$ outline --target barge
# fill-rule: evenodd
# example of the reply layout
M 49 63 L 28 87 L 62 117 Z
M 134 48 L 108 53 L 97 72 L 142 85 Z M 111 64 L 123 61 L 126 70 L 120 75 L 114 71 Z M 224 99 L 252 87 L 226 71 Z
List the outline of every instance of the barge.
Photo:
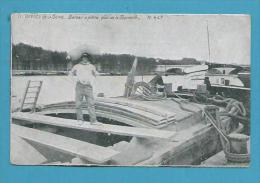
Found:
M 127 100 L 123 98 L 103 99 L 97 100 L 96 111 L 99 121 L 105 123 L 97 127 L 92 125 L 78 126 L 75 117 L 75 102 L 70 102 L 58 103 L 44 106 L 38 111 L 34 113 L 17 112 L 12 114 L 12 123 L 16 126 L 11 133 L 27 140 L 37 151 L 42 152 L 46 147 L 45 153 L 46 163 L 57 162 L 69 163 L 73 158 L 78 157 L 76 151 L 74 155 L 62 149 L 56 148 L 51 146 L 51 141 L 55 141 L 55 136 L 78 140 L 83 142 L 104 148 L 104 152 L 112 150 L 119 153 L 113 153 L 109 159 L 101 164 L 105 165 L 194 165 L 198 164 L 221 150 L 221 146 L 218 134 L 214 128 L 202 115 L 202 111 L 206 106 L 198 104 L 184 104 L 187 110 L 182 109 L 178 102 L 168 99 L 161 101 L 145 101 Z M 41 135 L 41 130 L 48 134 L 55 134 L 53 139 L 49 139 L 50 142 L 41 143 L 37 138 L 37 133 Z M 36 136 L 31 138 L 21 135 L 18 129 L 21 126 L 30 130 L 37 130 Z M 224 121 L 229 133 L 235 129 L 232 125 L 231 117 Z M 80 156 L 86 164 L 95 164 L 100 162 L 93 160 L 87 156 Z M 84 111 L 86 121 L 88 117 L 86 107 Z M 122 127 L 121 132 L 117 127 Z M 66 155 L 70 155 L 69 159 Z M 137 133 L 130 133 L 133 131 Z
M 111 98 L 101 97 L 96 97 L 96 116 L 101 125 L 90 125 L 87 104 L 83 104 L 83 109 L 85 124 L 81 125 L 77 124 L 74 101 L 67 101 L 40 106 L 35 105 L 37 99 L 35 99 L 33 104 L 34 108 L 31 110 L 21 108 L 19 112 L 13 112 L 11 115 L 12 120 L 11 127 L 11 163 L 19 165 L 30 165 L 34 164 L 49 165 L 70 165 L 91 166 L 95 165 L 104 166 L 192 166 L 199 165 L 210 157 L 225 149 L 223 142 L 223 138 L 220 134 L 228 135 L 235 132 L 241 132 L 244 126 L 227 115 L 221 117 L 220 113 L 227 112 L 224 107 L 192 102 L 188 100 L 180 98 L 167 98 L 165 94 L 154 93 L 147 87 L 147 83 L 134 83 L 135 70 L 137 63 L 136 59 L 128 76 L 126 84 L 126 88 L 124 96 Z M 21 144 L 27 144 L 22 147 Z

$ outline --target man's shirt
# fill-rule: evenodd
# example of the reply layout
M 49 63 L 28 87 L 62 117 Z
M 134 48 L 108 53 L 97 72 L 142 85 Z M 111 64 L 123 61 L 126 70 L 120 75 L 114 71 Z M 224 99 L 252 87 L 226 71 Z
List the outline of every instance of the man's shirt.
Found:
M 80 64 L 75 65 L 72 69 L 70 74 L 73 76 L 76 76 L 77 81 L 81 83 L 82 84 L 88 84 L 93 86 L 94 87 L 95 80 L 97 73 L 95 66 L 91 64 L 84 64 L 78 63 Z

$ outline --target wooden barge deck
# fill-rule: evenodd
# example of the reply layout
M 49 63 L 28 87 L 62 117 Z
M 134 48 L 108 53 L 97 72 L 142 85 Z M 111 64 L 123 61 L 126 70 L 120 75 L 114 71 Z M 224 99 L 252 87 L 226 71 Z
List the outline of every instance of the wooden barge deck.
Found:
M 200 104 L 190 103 L 184 103 L 180 105 L 180 101 L 175 101 L 168 99 L 157 101 L 147 101 L 131 100 L 119 97 L 120 98 L 98 98 L 96 104 L 96 113 L 98 118 L 109 119 L 109 123 L 99 126 L 86 124 L 78 126 L 75 119 L 65 119 L 61 114 L 75 114 L 75 102 L 66 102 L 47 105 L 43 106 L 34 114 L 21 112 L 12 114 L 12 120 L 13 124 L 11 127 L 13 134 L 29 142 L 35 148 L 39 150 L 44 148 L 55 152 L 52 156 L 59 154 L 69 154 L 66 160 L 55 159 L 61 163 L 75 165 L 72 160 L 76 157 L 80 159 L 80 165 L 116 165 L 128 165 L 143 166 L 152 165 L 156 166 L 161 165 L 198 165 L 204 160 L 220 151 L 221 147 L 218 134 L 211 124 L 206 121 L 202 115 L 202 111 L 206 106 Z M 99 145 L 98 140 L 101 138 L 111 138 L 119 139 L 112 143 Z M 53 133 L 45 129 L 43 125 L 55 130 Z M 128 140 L 119 140 L 123 136 L 128 137 Z M 229 124 L 231 119 L 227 118 L 224 123 Z M 87 115 L 86 105 L 83 112 Z M 67 131 L 75 131 L 72 135 Z M 48 159 L 48 153 L 45 153 L 46 159 Z M 82 135 L 87 138 L 81 139 Z M 47 163 L 53 163 L 49 160 Z M 95 140 L 91 139 L 95 136 Z

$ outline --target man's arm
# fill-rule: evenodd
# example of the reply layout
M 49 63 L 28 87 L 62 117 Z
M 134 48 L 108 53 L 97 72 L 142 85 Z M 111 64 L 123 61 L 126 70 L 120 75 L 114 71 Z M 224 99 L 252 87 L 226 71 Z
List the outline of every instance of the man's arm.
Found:
M 77 74 L 77 65 L 73 66 L 72 68 L 68 73 L 69 79 L 70 77 L 71 82 L 75 83 L 76 80 L 75 77 Z
M 97 77 L 96 76 L 100 75 L 98 71 L 97 71 L 95 66 L 93 64 L 93 67 L 92 72 L 93 76 Z
M 69 71 L 68 75 L 71 76 L 76 76 L 77 74 L 77 72 L 76 65 Z

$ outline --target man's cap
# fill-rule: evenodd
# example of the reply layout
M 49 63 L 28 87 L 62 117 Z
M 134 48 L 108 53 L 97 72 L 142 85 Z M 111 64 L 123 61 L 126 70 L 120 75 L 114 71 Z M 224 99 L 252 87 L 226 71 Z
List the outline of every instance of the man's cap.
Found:
M 83 57 L 84 56 L 89 57 L 87 56 L 96 55 L 100 54 L 98 50 L 99 49 L 97 49 L 93 46 L 88 45 L 84 44 L 85 45 L 81 45 L 71 50 L 68 54 L 72 60 L 77 60 Z
M 92 55 L 86 52 L 84 52 L 83 54 L 82 52 L 81 58 L 86 57 L 90 57 Z

